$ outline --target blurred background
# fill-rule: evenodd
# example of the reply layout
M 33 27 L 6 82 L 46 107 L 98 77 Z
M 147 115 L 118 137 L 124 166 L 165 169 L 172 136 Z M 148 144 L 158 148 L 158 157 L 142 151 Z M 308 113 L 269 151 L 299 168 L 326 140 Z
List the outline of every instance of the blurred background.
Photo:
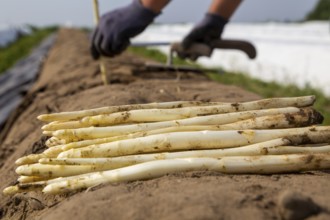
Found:
M 245 0 L 240 7 L 225 30 L 223 38 L 241 39 L 250 41 L 257 47 L 258 55 L 257 60 L 249 60 L 242 52 L 232 51 L 215 51 L 211 59 L 199 58 L 198 63 L 208 67 L 217 67 L 233 73 L 241 73 L 253 78 L 267 82 L 274 82 L 284 85 L 294 85 L 301 89 L 308 88 L 313 88 L 329 97 L 330 93 L 330 8 L 330 0 Z M 92 1 L 70 0 L 45 1 L 41 0 L 0 0 L 0 72 L 4 72 L 12 65 L 17 57 L 24 56 L 29 53 L 28 47 L 24 49 L 26 45 L 32 46 L 37 44 L 48 33 L 55 30 L 57 26 L 93 28 Z M 210 4 L 211 0 L 173 0 L 156 20 L 154 25 L 150 26 L 144 33 L 132 40 L 136 42 L 179 41 L 191 29 L 194 24 L 200 20 Z M 128 4 L 131 0 L 100 0 L 100 9 L 103 13 L 121 6 Z M 15 53 L 10 53 L 10 58 L 3 52 L 18 44 L 22 44 Z M 38 37 L 23 43 L 19 41 L 22 36 L 37 35 Z M 156 49 L 167 53 L 168 47 L 157 47 Z
M 16 25 L 27 23 L 37 25 L 42 25 L 65 24 L 79 26 L 93 26 L 91 5 L 92 1 L 88 0 L 83 1 L 79 0 L 72 0 L 68 1 L 64 0 L 51 1 L 37 0 L 29 0 L 25 1 L 17 0 L 0 0 L 0 21 L 5 24 Z M 295 21 L 303 21 L 312 10 L 318 2 L 318 0 L 279 0 L 275 1 L 269 0 L 245 0 L 236 13 L 232 20 L 235 22 L 261 22 L 278 21 L 282 22 Z M 203 13 L 207 10 L 211 0 L 194 0 L 193 2 L 185 0 L 173 0 L 166 8 L 163 12 L 162 15 L 158 17 L 157 22 L 168 23 L 196 22 L 201 18 Z M 118 7 L 128 4 L 131 0 L 99 0 L 101 12 L 105 12 Z M 323 1 L 328 3 L 328 0 Z

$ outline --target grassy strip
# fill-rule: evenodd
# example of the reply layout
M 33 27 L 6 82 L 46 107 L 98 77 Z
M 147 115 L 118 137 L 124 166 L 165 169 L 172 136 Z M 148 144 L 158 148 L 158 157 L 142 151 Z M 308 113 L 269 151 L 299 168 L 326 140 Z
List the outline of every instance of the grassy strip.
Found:
M 316 109 L 322 113 L 325 118 L 324 124 L 329 125 L 330 123 L 330 98 L 326 96 L 319 90 L 306 85 L 305 88 L 300 88 L 294 85 L 283 85 L 279 83 L 273 82 L 265 82 L 261 80 L 253 78 L 245 74 L 239 73 L 226 72 L 222 70 L 220 75 L 218 72 L 208 72 L 207 75 L 213 80 L 219 82 L 223 84 L 231 85 L 235 85 L 260 95 L 265 98 L 276 97 L 283 97 L 311 95 L 316 95 L 317 101 L 314 105 Z M 166 62 L 166 55 L 165 55 L 157 50 L 151 49 L 147 49 L 140 47 L 130 47 L 129 51 L 138 55 L 155 60 L 156 61 L 164 63 Z M 174 59 L 174 63 L 178 65 L 178 64 L 191 65 L 198 67 L 198 65 L 193 63 L 194 64 L 178 59 Z
M 40 29 L 36 28 L 32 28 L 32 33 L 29 35 L 23 36 L 21 37 L 16 41 L 3 48 L 0 48 L 0 74 L 2 73 L 14 65 L 17 61 L 26 56 L 30 53 L 32 49 L 38 45 L 44 38 L 48 36 L 56 30 L 56 27 L 47 27 L 49 28 L 44 28 Z
M 330 1 L 328 0 L 319 0 L 318 4 L 316 4 L 315 8 L 306 16 L 306 20 L 326 20 L 326 21 L 330 19 Z

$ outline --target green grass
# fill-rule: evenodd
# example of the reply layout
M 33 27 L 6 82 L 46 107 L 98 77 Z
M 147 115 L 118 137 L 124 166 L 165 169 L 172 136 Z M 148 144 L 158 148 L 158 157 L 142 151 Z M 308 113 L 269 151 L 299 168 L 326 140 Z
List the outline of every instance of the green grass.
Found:
M 306 20 L 329 20 L 330 18 L 330 1 L 328 0 L 319 0 L 318 4 L 316 4 L 315 8 L 306 16 Z
M 317 100 L 314 106 L 317 110 L 321 112 L 325 118 L 324 124 L 330 125 L 330 98 L 326 96 L 319 90 L 307 85 L 303 88 L 300 88 L 294 85 L 284 85 L 274 82 L 265 82 L 261 80 L 253 78 L 245 74 L 239 73 L 234 73 L 226 72 L 220 69 L 221 75 L 219 72 L 211 71 L 207 73 L 208 77 L 213 80 L 227 85 L 235 85 L 245 89 L 245 90 L 253 92 L 265 98 L 276 97 L 288 97 L 310 95 L 316 95 Z M 161 62 L 166 63 L 166 57 L 167 56 L 156 50 L 141 48 L 136 47 L 136 48 L 130 47 L 129 51 L 138 55 L 155 60 Z M 197 64 L 192 64 L 185 61 L 174 58 L 174 64 L 180 64 L 198 66 Z
M 17 61 L 26 56 L 30 53 L 32 49 L 38 45 L 43 39 L 56 30 L 56 27 L 41 28 L 41 29 L 32 27 L 32 33 L 29 35 L 23 36 L 14 42 L 3 48 L 0 48 L 0 74 L 2 73 L 14 65 Z

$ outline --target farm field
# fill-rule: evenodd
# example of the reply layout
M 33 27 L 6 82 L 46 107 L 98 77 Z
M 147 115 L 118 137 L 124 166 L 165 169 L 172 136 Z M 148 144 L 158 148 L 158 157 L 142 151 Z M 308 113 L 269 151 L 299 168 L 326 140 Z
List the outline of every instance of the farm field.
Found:
M 63 195 L 51 196 L 36 192 L 20 194 L 10 197 L 0 196 L 0 219 L 106 219 L 110 217 L 114 219 L 241 219 L 243 215 L 245 219 L 282 219 L 285 212 L 284 206 L 297 198 L 308 198 L 299 206 L 293 208 L 293 212 L 303 212 L 316 205 L 319 209 L 307 219 L 317 220 L 330 218 L 330 196 L 329 187 L 330 175 L 328 171 L 307 172 L 300 174 L 266 175 L 227 175 L 209 172 L 193 172 L 172 174 L 151 180 L 97 186 L 84 191 Z M 205 76 L 194 73 L 180 74 L 180 80 L 177 73 L 148 71 L 141 64 L 146 60 L 128 52 L 106 62 L 111 85 L 104 86 L 101 80 L 98 63 L 90 58 L 87 33 L 72 29 L 61 29 L 58 33 L 53 47 L 44 63 L 40 76 L 28 93 L 29 99 L 25 101 L 11 127 L 6 131 L 1 131 L 0 150 L 0 190 L 15 183 L 17 178 L 14 161 L 22 156 L 43 151 L 46 139 L 42 136 L 40 128 L 43 124 L 36 119 L 38 115 L 47 113 L 78 110 L 113 105 L 188 100 L 230 102 L 257 100 L 261 96 L 234 86 L 222 85 L 209 79 Z

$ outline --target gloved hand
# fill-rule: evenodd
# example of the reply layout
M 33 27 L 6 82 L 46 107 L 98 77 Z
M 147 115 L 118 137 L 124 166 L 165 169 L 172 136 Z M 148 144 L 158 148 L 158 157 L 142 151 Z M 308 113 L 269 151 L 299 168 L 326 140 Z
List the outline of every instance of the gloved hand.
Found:
M 107 13 L 101 17 L 98 27 L 94 30 L 91 42 L 91 54 L 94 59 L 98 59 L 101 55 L 106 56 L 112 57 L 119 54 L 125 50 L 129 46 L 130 42 L 130 38 L 134 37 L 144 31 L 147 26 L 152 23 L 154 19 L 160 13 L 156 13 L 151 10 L 144 7 L 139 0 L 133 0 L 133 2 L 127 6 Z
M 188 49 L 192 44 L 196 43 L 200 43 L 205 44 L 212 48 L 212 44 L 211 42 L 220 38 L 222 33 L 225 26 L 228 22 L 228 20 L 218 15 L 214 14 L 208 14 L 210 13 L 206 14 L 202 21 L 196 25 L 188 35 L 183 39 L 182 44 L 183 49 Z M 195 57 L 190 57 L 189 53 L 180 52 L 182 53 L 178 53 L 178 56 L 183 59 L 188 58 L 194 60 L 197 58 Z

